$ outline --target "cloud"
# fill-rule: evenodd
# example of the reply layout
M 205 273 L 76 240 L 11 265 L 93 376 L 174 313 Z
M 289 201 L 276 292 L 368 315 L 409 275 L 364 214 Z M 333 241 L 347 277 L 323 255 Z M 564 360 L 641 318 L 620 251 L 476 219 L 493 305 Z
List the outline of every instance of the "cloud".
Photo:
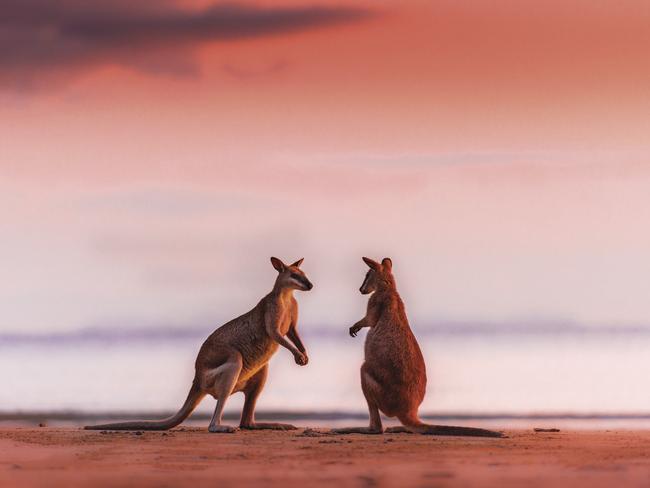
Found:
M 215 4 L 201 9 L 188 9 L 176 0 L 141 0 L 137 2 L 118 0 L 0 0 L 0 8 L 0 84 L 23 87 L 38 83 L 41 76 L 68 75 L 103 64 L 116 64 L 150 72 L 166 72 L 183 75 L 195 75 L 199 69 L 193 56 L 193 48 L 204 43 L 286 34 L 297 31 L 361 20 L 370 15 L 369 11 L 357 8 L 326 6 L 288 7 L 267 7 L 226 3 Z
M 262 68 L 254 69 L 239 66 L 231 64 L 224 64 L 222 67 L 222 71 L 231 77 L 240 80 L 245 80 L 256 79 L 265 76 L 286 71 L 289 66 L 288 62 L 284 60 L 279 60 Z

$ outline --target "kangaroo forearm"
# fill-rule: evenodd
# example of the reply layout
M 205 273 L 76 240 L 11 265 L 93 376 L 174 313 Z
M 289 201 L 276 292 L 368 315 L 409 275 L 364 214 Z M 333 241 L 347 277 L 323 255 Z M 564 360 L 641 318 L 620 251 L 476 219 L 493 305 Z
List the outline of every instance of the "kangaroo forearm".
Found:
M 354 324 L 354 327 L 359 328 L 371 327 L 373 325 L 370 320 L 368 316 L 365 317 Z
M 306 351 L 306 349 L 304 345 L 299 338 L 296 338 L 293 342 L 300 352 L 305 353 Z
M 276 330 L 272 335 L 272 339 L 278 343 L 278 344 L 287 349 L 294 354 L 295 354 L 300 351 L 288 340 L 278 332 Z
M 301 339 L 295 329 L 291 329 L 288 333 L 287 335 L 289 339 L 297 348 L 300 352 L 305 353 L 306 349 L 301 340 Z

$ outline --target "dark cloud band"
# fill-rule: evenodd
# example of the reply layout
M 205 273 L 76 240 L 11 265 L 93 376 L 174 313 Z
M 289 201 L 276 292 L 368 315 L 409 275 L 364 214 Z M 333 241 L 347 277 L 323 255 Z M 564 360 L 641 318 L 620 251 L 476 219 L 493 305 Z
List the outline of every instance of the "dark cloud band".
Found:
M 205 42 L 234 40 L 246 38 L 276 35 L 364 19 L 370 15 L 370 11 L 354 8 L 318 6 L 272 8 L 234 4 L 218 4 L 199 10 L 189 10 L 170 0 L 143 0 L 132 2 L 120 0 L 0 0 L 0 72 L 0 80 L 10 78 L 17 80 L 29 78 L 44 72 L 81 69 L 105 62 L 128 65 L 148 69 L 147 62 L 133 61 L 145 57 L 149 50 L 168 50 L 176 54 L 181 50 L 190 58 L 192 47 Z M 178 62 L 170 60 L 170 72 Z

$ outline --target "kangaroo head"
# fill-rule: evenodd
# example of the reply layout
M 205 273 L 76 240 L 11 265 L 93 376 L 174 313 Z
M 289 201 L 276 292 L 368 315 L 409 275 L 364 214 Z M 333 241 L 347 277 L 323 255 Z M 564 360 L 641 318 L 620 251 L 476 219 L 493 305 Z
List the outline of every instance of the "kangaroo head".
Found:
M 279 259 L 275 257 L 271 257 L 271 262 L 273 266 L 279 273 L 276 282 L 276 287 L 294 289 L 305 291 L 311 290 L 313 286 L 303 271 L 299 268 L 302 263 L 304 258 L 302 258 L 290 265 L 286 265 Z
M 366 275 L 363 283 L 360 288 L 360 292 L 363 294 L 369 294 L 379 289 L 384 289 L 394 287 L 394 279 L 392 273 L 392 262 L 390 258 L 384 258 L 381 263 L 379 263 L 367 257 L 363 257 L 362 259 L 370 268 Z

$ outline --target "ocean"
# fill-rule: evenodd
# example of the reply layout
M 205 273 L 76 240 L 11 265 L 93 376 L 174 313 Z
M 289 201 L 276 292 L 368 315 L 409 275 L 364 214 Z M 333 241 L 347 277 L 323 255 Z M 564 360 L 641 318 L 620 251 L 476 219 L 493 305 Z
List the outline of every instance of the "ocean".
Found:
M 612 331 L 551 333 L 471 332 L 456 333 L 445 331 L 418 335 L 427 366 L 428 388 L 420 413 L 436 418 L 477 419 L 511 424 L 532 419 L 537 423 L 596 422 L 635 426 L 650 425 L 650 334 L 643 332 L 616 333 Z M 0 414 L 62 412 L 89 413 L 170 412 L 178 409 L 184 400 L 192 380 L 194 359 L 204 338 L 203 333 L 169 334 L 157 332 L 115 337 L 107 333 L 54 338 L 3 337 L 0 341 Z M 344 332 L 302 331 L 310 360 L 306 367 L 296 366 L 290 353 L 281 348 L 271 362 L 269 379 L 258 403 L 258 410 L 310 418 L 319 414 L 334 421 L 365 418 L 366 406 L 360 387 L 359 368 L 363 359 L 364 331 L 354 340 Z M 243 395 L 235 394 L 228 402 L 226 411 L 235 418 L 243 405 Z M 197 411 L 201 420 L 214 409 L 214 400 L 206 397 Z

